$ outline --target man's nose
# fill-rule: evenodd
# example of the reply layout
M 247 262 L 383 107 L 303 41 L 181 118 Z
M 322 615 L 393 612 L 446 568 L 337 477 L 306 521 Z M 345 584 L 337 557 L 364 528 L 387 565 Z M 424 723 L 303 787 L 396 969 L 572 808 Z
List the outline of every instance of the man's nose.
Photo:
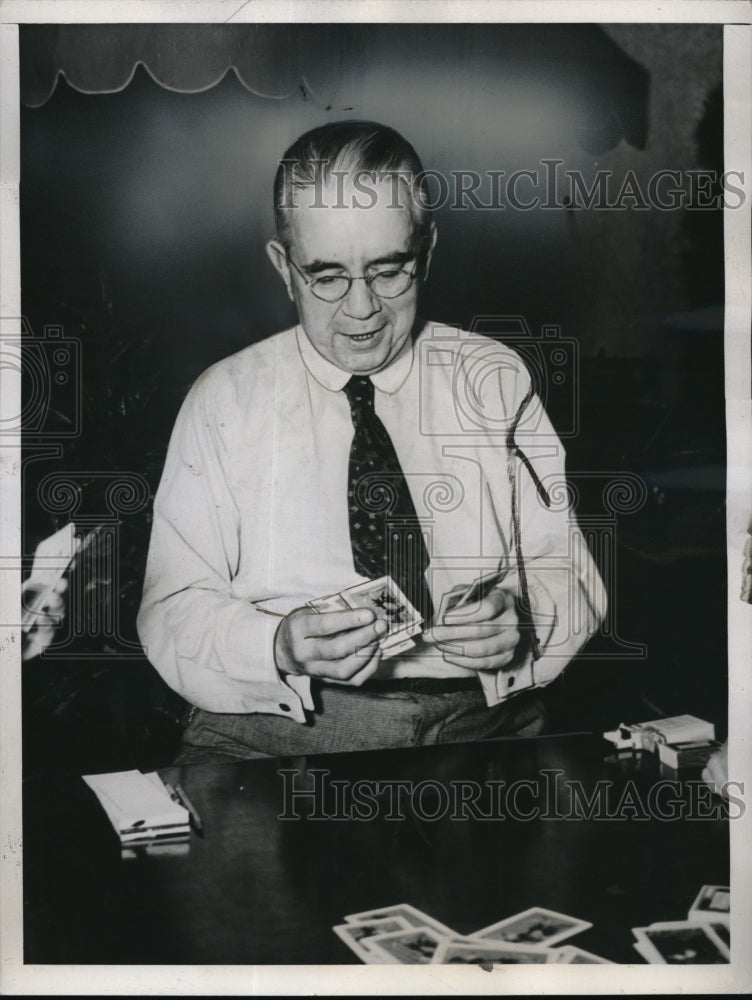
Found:
M 365 320 L 381 309 L 380 300 L 372 291 L 367 281 L 362 277 L 353 279 L 349 290 L 344 300 L 343 309 L 347 315 L 355 319 Z

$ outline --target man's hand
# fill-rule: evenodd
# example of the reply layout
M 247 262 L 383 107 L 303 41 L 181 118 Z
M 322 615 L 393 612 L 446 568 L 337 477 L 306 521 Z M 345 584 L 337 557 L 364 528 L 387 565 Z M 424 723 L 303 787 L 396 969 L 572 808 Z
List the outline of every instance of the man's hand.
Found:
M 57 629 L 65 616 L 66 610 L 64 595 L 68 585 L 67 579 L 63 577 L 46 594 L 44 589 L 26 581 L 22 584 L 22 600 L 25 608 L 35 608 L 37 613 L 28 631 L 22 634 L 22 660 L 26 661 L 40 655 L 52 643 Z M 41 601 L 39 608 L 35 606 Z
M 707 783 L 715 793 L 728 798 L 727 792 L 728 776 L 728 740 L 710 757 L 701 775 L 703 781 Z
M 512 662 L 520 637 L 514 594 L 495 587 L 487 597 L 478 604 L 461 607 L 445 615 L 445 623 L 434 626 L 423 638 L 427 641 L 433 641 L 441 651 L 446 662 L 459 666 L 476 670 L 494 670 L 508 665 Z
M 378 643 L 388 626 L 367 609 L 318 613 L 306 608 L 299 608 L 287 615 L 281 623 L 275 639 L 275 656 L 278 667 L 284 673 L 309 675 L 323 680 L 359 686 L 373 674 L 379 665 L 381 654 Z

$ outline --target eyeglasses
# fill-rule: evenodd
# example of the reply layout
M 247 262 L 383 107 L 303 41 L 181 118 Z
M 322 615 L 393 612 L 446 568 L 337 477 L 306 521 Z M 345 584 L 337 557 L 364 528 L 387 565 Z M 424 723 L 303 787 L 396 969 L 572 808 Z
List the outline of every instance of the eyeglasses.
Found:
M 313 295 L 321 300 L 332 303 L 343 299 L 349 292 L 354 281 L 363 279 L 372 293 L 383 299 L 393 299 L 405 293 L 416 277 L 415 269 L 408 271 L 400 267 L 385 267 L 363 276 L 335 275 L 324 275 L 312 278 L 306 275 L 288 254 L 287 259 L 299 274 Z

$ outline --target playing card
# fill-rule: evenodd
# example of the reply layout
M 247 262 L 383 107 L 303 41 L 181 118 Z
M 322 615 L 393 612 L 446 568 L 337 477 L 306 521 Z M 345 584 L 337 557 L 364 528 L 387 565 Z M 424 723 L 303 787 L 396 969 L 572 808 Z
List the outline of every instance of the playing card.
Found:
M 541 947 L 478 941 L 453 941 L 444 939 L 438 945 L 431 964 L 473 964 L 477 965 L 486 963 L 509 964 L 545 964 L 554 961 L 554 951 Z
M 451 929 L 409 904 L 402 903 L 345 916 L 345 920 L 349 923 L 362 923 L 399 917 L 404 919 L 411 927 L 427 927 L 435 931 L 441 936 L 458 937 Z
M 480 603 L 504 577 L 507 571 L 503 569 L 489 574 L 483 574 L 477 578 L 464 590 L 455 589 L 444 594 L 441 600 L 438 614 L 436 620 L 438 624 L 443 624 L 445 615 L 464 606 L 472 606 Z
M 35 593 L 32 603 L 22 608 L 22 631 L 26 633 L 30 630 L 53 591 L 72 562 L 82 545 L 82 540 L 75 536 L 75 522 L 68 522 L 64 527 L 39 543 L 36 547 L 32 569 L 26 583 Z M 92 538 L 95 532 L 89 532 Z
M 385 919 L 368 922 L 357 922 L 347 923 L 335 926 L 332 929 L 351 950 L 365 963 L 373 964 L 381 959 L 377 956 L 375 960 L 373 953 L 368 949 L 369 939 L 376 935 L 380 935 L 402 930 L 409 930 L 411 926 L 403 917 L 393 917 Z
M 728 925 L 730 909 L 730 887 L 707 885 L 701 888 L 688 913 L 688 921 L 694 921 L 724 923 Z
M 325 613 L 337 611 L 346 611 L 351 610 L 340 594 L 335 594 L 308 602 L 308 607 L 319 613 Z
M 728 923 L 710 922 L 707 924 L 729 950 L 730 948 L 730 929 Z
M 534 907 L 482 929 L 471 935 L 472 939 L 477 939 L 525 944 L 545 944 L 549 946 L 591 927 L 592 923 L 539 907 Z
M 633 943 L 633 947 L 647 963 L 651 961 L 646 950 L 643 942 L 638 941 Z
M 376 617 L 387 624 L 388 629 L 382 640 L 382 645 L 398 633 L 405 633 L 401 638 L 406 638 L 420 630 L 422 619 L 419 613 L 413 606 L 391 577 L 386 576 L 342 591 L 341 596 L 350 608 L 367 608 L 373 611 Z
M 445 936 L 428 927 L 424 926 L 376 936 L 369 941 L 369 948 L 374 960 L 386 964 L 430 964 L 438 946 Z
M 413 640 L 409 638 L 405 640 L 389 646 L 382 646 L 382 660 L 385 660 L 405 652 L 409 649 L 415 646 L 415 644 Z
M 707 924 L 688 922 L 662 922 L 646 927 L 633 929 L 633 933 L 641 947 L 640 952 L 651 964 L 720 964 L 729 962 L 729 949 Z
M 563 964 L 616 964 L 608 960 L 573 945 L 565 945 L 552 950 L 555 956 L 554 961 Z
M 444 624 L 444 618 L 447 613 L 455 608 L 466 592 L 464 589 L 457 588 L 443 594 L 438 611 L 436 614 L 436 624 Z

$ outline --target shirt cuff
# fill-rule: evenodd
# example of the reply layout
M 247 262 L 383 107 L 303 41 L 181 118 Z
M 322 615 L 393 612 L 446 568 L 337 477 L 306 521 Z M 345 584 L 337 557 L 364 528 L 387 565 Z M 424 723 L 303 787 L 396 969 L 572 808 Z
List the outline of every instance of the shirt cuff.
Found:
M 479 678 L 489 708 L 531 688 L 543 686 L 551 682 L 563 668 L 558 660 L 555 666 L 551 663 L 545 663 L 545 648 L 551 637 L 557 619 L 555 603 L 548 591 L 536 578 L 528 580 L 528 589 L 531 607 L 531 613 L 541 655 L 538 660 L 534 660 L 532 652 L 528 651 L 522 663 L 510 668 L 500 668 L 494 671 L 479 671 Z M 509 590 L 509 582 L 505 581 L 506 585 L 502 589 Z M 527 638 L 523 635 L 520 641 L 524 643 Z
M 310 677 L 306 675 L 281 674 L 277 668 L 274 653 L 275 637 L 282 619 L 259 611 L 251 604 L 239 600 L 227 622 L 218 621 L 216 630 L 218 659 L 229 676 L 246 683 L 251 691 L 254 683 L 259 684 L 259 707 L 247 707 L 245 711 L 266 711 L 294 718 L 299 722 L 305 722 L 304 709 L 312 711 L 314 707 L 310 689 Z M 244 700 L 248 704 L 247 694 Z

